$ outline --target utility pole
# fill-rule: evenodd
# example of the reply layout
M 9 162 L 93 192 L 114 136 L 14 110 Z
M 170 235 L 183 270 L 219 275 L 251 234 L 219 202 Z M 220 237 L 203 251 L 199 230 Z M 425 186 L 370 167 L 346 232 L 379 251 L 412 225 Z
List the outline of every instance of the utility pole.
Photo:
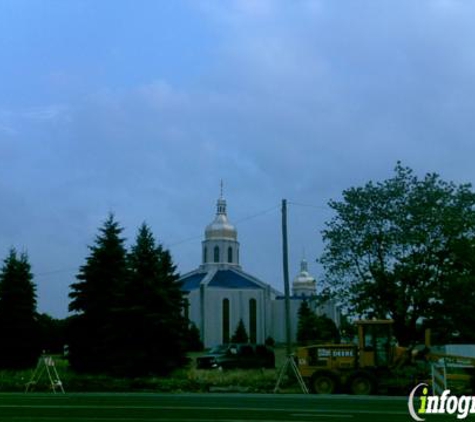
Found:
M 285 300 L 285 315 L 286 333 L 287 355 L 290 356 L 292 352 L 291 337 L 290 309 L 290 293 L 289 280 L 288 257 L 288 250 L 287 227 L 287 200 L 283 198 L 282 203 L 282 227 L 283 249 L 283 274 L 284 278 Z
M 279 387 L 283 379 L 287 374 L 290 366 L 297 379 L 302 390 L 306 394 L 308 394 L 308 389 L 300 373 L 295 361 L 294 356 L 292 356 L 291 331 L 290 314 L 290 292 L 289 281 L 288 258 L 287 222 L 287 202 L 284 198 L 282 201 L 282 227 L 283 249 L 283 269 L 285 293 L 285 320 L 286 332 L 287 354 L 287 358 L 280 371 L 276 385 L 274 389 L 274 393 L 279 392 Z

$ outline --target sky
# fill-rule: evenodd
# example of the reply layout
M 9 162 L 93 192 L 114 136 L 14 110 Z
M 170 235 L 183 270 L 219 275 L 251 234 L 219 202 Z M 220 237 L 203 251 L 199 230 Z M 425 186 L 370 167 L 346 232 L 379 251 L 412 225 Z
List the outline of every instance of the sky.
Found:
M 303 256 L 320 284 L 325 272 L 316 261 L 323 249 L 321 231 L 333 215 L 327 201 L 340 198 L 342 190 L 391 177 L 398 159 L 420 176 L 428 172 L 438 172 L 444 180 L 460 183 L 475 182 L 475 2 L 466 0 L 253 0 L 0 0 L 0 259 L 4 259 L 12 247 L 28 253 L 37 288 L 38 310 L 59 318 L 68 316 L 69 288 L 110 211 L 123 227 L 128 246 L 133 245 L 139 225 L 147 221 L 159 242 L 169 249 L 181 275 L 199 266 L 205 226 L 213 220 L 222 179 L 230 220 L 238 229 L 243 269 L 283 292 L 280 204 L 283 198 L 289 200 L 289 261 L 291 279 L 297 274 Z

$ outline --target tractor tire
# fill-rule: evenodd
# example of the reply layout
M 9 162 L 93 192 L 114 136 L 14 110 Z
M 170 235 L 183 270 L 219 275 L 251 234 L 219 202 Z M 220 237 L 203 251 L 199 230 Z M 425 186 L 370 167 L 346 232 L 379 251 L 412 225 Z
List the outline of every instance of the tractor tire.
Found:
M 318 394 L 333 394 L 337 391 L 338 387 L 338 380 L 336 376 L 330 372 L 317 372 L 312 376 L 311 381 L 311 388 L 313 393 Z
M 351 393 L 355 395 L 370 395 L 375 393 L 377 389 L 377 381 L 373 374 L 365 371 L 358 371 L 351 375 L 348 381 L 348 386 Z

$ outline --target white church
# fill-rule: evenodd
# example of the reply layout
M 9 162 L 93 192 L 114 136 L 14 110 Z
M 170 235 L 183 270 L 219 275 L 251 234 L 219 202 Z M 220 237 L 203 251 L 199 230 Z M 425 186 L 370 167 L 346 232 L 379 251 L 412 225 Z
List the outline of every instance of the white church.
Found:
M 217 211 L 213 222 L 205 228 L 205 238 L 202 242 L 202 264 L 195 270 L 183 275 L 180 280 L 188 301 L 186 312 L 189 319 L 199 328 L 202 341 L 206 348 L 229 342 L 240 320 L 244 322 L 251 343 L 264 343 L 269 336 L 277 343 L 285 342 L 285 302 L 283 294 L 261 280 L 243 271 L 240 265 L 240 252 L 236 229 L 228 220 L 225 199 L 221 196 L 217 202 Z M 302 301 L 307 299 L 311 305 L 317 294 L 316 280 L 309 275 L 306 261 L 302 260 L 300 273 L 293 280 L 291 302 L 291 325 L 292 340 L 295 341 L 296 337 L 298 318 L 297 313 Z M 333 302 L 328 302 L 314 310 L 319 314 L 329 316 L 339 327 L 340 317 L 338 309 Z

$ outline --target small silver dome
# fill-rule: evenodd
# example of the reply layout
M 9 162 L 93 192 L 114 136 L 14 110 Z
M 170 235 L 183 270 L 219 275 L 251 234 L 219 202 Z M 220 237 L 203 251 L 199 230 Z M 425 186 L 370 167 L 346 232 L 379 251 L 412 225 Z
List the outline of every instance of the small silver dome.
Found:
M 316 280 L 309 274 L 307 261 L 304 258 L 301 262 L 301 270 L 299 274 L 294 278 L 293 283 L 293 291 L 295 295 L 307 294 L 316 295 Z
M 228 220 L 226 212 L 226 201 L 220 197 L 217 202 L 217 213 L 215 218 L 213 222 L 206 227 L 205 232 L 205 237 L 208 241 L 208 239 L 226 239 L 237 240 L 237 230 Z

